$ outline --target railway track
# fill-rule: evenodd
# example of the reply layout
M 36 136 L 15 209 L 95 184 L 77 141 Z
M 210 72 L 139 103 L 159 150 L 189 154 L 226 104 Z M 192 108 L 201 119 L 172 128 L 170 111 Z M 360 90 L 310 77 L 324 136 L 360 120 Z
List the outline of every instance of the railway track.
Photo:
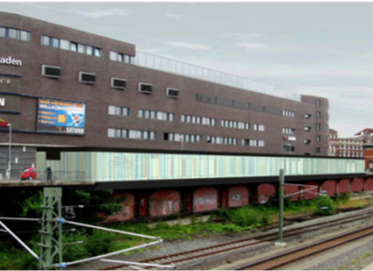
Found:
M 347 233 L 343 234 L 309 245 L 289 251 L 282 253 L 253 262 L 249 264 L 244 265 L 232 270 L 270 270 L 278 268 L 282 266 L 287 265 L 299 260 L 316 254 L 336 247 L 358 239 L 364 237 L 368 236 L 373 234 L 373 226 L 369 226 L 362 229 L 357 230 Z
M 263 244 L 267 244 L 278 239 L 278 230 L 270 232 L 255 234 L 249 238 L 239 240 L 194 250 L 167 255 L 140 261 L 141 263 L 162 264 L 160 265 L 176 264 L 177 266 L 181 266 L 196 260 L 201 261 L 208 259 L 210 257 L 222 255 L 223 253 L 239 251 Z M 351 222 L 355 222 L 363 219 L 373 214 L 373 210 L 359 214 L 352 215 L 344 218 L 339 218 L 294 228 L 284 230 L 284 239 L 290 237 L 313 232 L 322 228 L 336 226 Z M 100 270 L 110 270 L 117 269 L 127 266 L 124 264 L 114 266 L 102 269 Z

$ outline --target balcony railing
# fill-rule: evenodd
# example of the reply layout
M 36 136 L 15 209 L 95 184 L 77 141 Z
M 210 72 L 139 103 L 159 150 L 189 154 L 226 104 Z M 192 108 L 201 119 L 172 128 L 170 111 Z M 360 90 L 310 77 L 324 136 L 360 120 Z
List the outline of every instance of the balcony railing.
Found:
M 292 100 L 300 101 L 300 95 L 296 93 L 278 93 L 274 92 L 274 88 L 272 85 L 252 80 L 244 77 L 233 75 L 218 71 L 190 64 L 183 62 L 138 51 L 136 51 L 136 56 L 134 60 L 134 65 L 180 75 L 228 86 L 270 95 Z

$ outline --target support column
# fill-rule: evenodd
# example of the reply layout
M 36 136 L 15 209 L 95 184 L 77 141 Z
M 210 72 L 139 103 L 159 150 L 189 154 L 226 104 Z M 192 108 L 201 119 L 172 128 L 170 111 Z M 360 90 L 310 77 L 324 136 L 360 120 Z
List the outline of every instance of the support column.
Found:
M 61 218 L 61 208 L 62 188 L 44 188 L 44 200 L 42 222 L 42 228 L 40 232 L 41 236 L 41 243 L 39 244 L 40 250 L 40 261 L 41 269 L 46 270 L 54 269 L 54 264 L 62 265 L 62 225 L 59 221 Z

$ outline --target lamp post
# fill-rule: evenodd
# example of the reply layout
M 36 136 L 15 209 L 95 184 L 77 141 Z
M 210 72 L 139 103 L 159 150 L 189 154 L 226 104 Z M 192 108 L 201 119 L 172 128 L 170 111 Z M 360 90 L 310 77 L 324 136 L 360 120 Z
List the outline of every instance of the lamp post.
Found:
M 11 137 L 12 127 L 11 123 L 8 124 L 9 130 L 9 139 L 8 156 L 8 180 L 10 179 L 11 169 Z

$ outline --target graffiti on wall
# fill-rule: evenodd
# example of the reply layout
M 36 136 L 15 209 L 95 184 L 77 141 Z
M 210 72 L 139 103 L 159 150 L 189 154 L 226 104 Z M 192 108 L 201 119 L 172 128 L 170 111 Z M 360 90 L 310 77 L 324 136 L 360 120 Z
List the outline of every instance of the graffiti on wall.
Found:
M 169 189 L 167 190 L 161 190 L 157 191 L 151 195 L 150 200 L 150 213 L 151 217 L 168 215 L 172 214 L 177 213 L 180 211 L 180 193 L 175 190 Z
M 194 211 L 197 212 L 209 211 L 214 210 L 218 208 L 218 194 L 216 189 L 214 188 L 206 187 L 205 187 L 197 189 L 194 193 L 194 199 L 193 201 Z
M 243 186 L 234 186 L 229 189 L 228 202 L 229 200 L 229 207 L 238 207 L 243 206 L 248 204 L 249 200 L 249 191 L 247 187 Z

